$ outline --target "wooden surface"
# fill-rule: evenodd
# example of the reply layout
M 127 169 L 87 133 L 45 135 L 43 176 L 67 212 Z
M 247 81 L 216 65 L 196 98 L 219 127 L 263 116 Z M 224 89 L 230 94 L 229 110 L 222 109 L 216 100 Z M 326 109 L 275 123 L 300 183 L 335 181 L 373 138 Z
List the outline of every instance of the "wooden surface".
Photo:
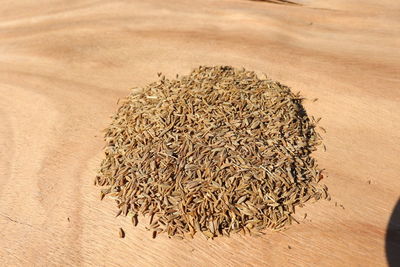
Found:
M 126 266 L 245 266 L 249 265 L 266 266 L 384 266 L 388 263 L 385 251 L 385 236 L 390 217 L 400 194 L 400 86 L 400 2 L 391 0 L 366 0 L 298 1 L 301 5 L 281 5 L 264 2 L 240 0 L 165 1 L 159 0 L 137 1 L 16 1 L 4 0 L 0 9 L 0 266 L 46 266 L 63 265 Z M 299 218 L 307 211 L 308 217 L 285 232 L 268 234 L 261 238 L 236 236 L 208 241 L 199 236 L 193 240 L 173 241 L 162 235 L 153 240 L 142 224 L 134 229 L 126 218 L 114 217 L 116 209 L 113 200 L 99 201 L 99 189 L 92 185 L 101 158 L 103 143 L 101 130 L 106 127 L 117 107 L 116 101 L 129 93 L 129 88 L 146 84 L 156 79 L 156 73 L 160 71 L 171 77 L 177 73 L 185 74 L 200 64 L 226 64 L 267 73 L 272 78 L 301 91 L 307 97 L 320 99 L 315 103 L 305 102 L 308 113 L 323 118 L 322 125 L 329 131 L 324 136 L 328 151 L 315 153 L 320 165 L 327 169 L 328 177 L 325 181 L 332 196 L 332 202 L 321 201 L 298 210 Z M 126 229 L 126 239 L 118 238 L 118 227 Z

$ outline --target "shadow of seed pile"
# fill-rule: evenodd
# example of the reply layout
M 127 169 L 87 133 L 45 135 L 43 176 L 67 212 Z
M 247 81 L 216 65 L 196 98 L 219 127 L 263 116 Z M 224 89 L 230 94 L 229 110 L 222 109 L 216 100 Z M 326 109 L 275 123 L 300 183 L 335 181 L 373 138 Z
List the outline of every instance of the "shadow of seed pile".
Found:
M 137 214 L 150 216 L 149 229 L 155 234 L 165 232 L 171 237 L 182 238 L 199 232 L 208 238 L 239 232 L 257 234 L 266 229 L 279 230 L 292 223 L 294 209 L 310 199 L 328 198 L 326 186 L 317 184 L 322 177 L 321 170 L 310 155 L 321 142 L 319 134 L 315 132 L 316 122 L 308 117 L 301 104 L 302 98 L 280 83 L 258 78 L 254 72 L 236 69 L 227 66 L 207 67 L 201 66 L 186 76 L 172 80 L 162 77 L 139 92 L 134 92 L 123 101 L 105 135 L 105 157 L 95 183 L 106 188 L 101 191 L 101 197 L 110 196 L 118 202 L 119 214 L 132 216 L 133 223 L 137 225 Z

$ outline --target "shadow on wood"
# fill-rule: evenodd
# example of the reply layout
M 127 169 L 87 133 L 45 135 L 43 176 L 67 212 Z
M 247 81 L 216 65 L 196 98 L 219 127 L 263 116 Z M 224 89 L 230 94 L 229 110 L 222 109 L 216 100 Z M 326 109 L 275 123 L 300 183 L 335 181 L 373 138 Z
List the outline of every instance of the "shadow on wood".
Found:
M 400 266 L 400 199 L 399 199 L 393 211 L 388 224 L 386 232 L 386 242 L 385 246 L 388 263 L 390 267 Z
M 284 4 L 289 5 L 301 5 L 301 4 L 288 0 L 251 0 L 249 1 L 259 2 L 263 2 L 275 4 L 279 4 L 284 5 Z

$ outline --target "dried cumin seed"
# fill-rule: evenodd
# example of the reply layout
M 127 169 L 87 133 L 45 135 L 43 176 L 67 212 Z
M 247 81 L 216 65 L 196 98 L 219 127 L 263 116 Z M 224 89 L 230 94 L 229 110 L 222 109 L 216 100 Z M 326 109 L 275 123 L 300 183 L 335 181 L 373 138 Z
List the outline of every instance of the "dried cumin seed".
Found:
M 119 228 L 119 236 L 120 238 L 124 238 L 125 237 L 125 233 L 123 229 L 121 228 Z
M 124 204 L 122 210 L 122 214 L 124 214 L 124 216 L 127 216 L 128 212 L 128 205 L 126 204 Z
M 137 226 L 138 222 L 138 220 L 137 215 L 133 215 L 131 220 L 133 225 L 136 226 Z
M 183 236 L 177 235 L 173 235 L 172 238 L 179 240 L 183 240 L 184 239 Z
M 122 102 L 109 128 L 105 131 L 106 155 L 95 181 L 95 185 L 108 187 L 107 191 L 101 191 L 100 197 L 107 195 L 116 200 L 120 214 L 136 213 L 132 217 L 132 224 L 137 225 L 137 212 L 150 217 L 150 228 L 157 233 L 165 232 L 170 236 L 183 236 L 188 233 L 192 236 L 199 231 L 207 238 L 238 232 L 248 234 L 262 232 L 266 227 L 272 230 L 281 230 L 291 223 L 291 215 L 309 199 L 330 198 L 326 188 L 317 184 L 322 178 L 321 172 L 310 154 L 321 143 L 322 137 L 316 130 L 320 118 L 308 117 L 302 110 L 300 93 L 293 94 L 289 88 L 277 82 L 259 78 L 253 72 L 226 66 L 207 67 L 201 66 L 187 76 L 177 76 L 175 80 L 170 80 L 158 72 L 160 80 L 133 93 Z
M 121 208 L 120 210 L 118 210 L 115 216 L 116 217 L 118 217 L 122 212 Z
M 239 198 L 237 202 L 237 204 L 241 204 L 243 202 L 247 199 L 247 196 L 243 196 Z
M 211 231 L 208 230 L 200 232 L 207 238 L 205 239 L 213 238 L 214 236 L 214 235 Z

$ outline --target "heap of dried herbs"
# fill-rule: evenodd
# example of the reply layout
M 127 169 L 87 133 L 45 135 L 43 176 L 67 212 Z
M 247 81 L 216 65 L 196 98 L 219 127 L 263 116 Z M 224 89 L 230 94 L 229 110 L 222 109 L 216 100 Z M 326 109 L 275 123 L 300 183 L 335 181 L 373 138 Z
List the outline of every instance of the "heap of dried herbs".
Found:
M 106 188 L 101 191 L 101 197 L 108 195 L 116 200 L 119 210 L 118 214 L 131 215 L 133 222 L 137 224 L 137 214 L 150 216 L 150 229 L 154 234 L 165 232 L 170 236 L 179 238 L 199 232 L 208 238 L 237 232 L 250 233 L 260 233 L 266 228 L 278 230 L 292 223 L 295 206 L 300 206 L 311 198 L 328 198 L 326 186 L 317 184 L 322 177 L 321 170 L 310 155 L 322 141 L 316 130 L 316 121 L 308 117 L 302 106 L 302 98 L 280 83 L 260 78 L 253 72 L 225 66 L 207 67 L 201 66 L 186 76 L 171 81 L 162 76 L 159 80 L 132 94 L 124 100 L 105 135 L 105 157 L 95 183 Z

